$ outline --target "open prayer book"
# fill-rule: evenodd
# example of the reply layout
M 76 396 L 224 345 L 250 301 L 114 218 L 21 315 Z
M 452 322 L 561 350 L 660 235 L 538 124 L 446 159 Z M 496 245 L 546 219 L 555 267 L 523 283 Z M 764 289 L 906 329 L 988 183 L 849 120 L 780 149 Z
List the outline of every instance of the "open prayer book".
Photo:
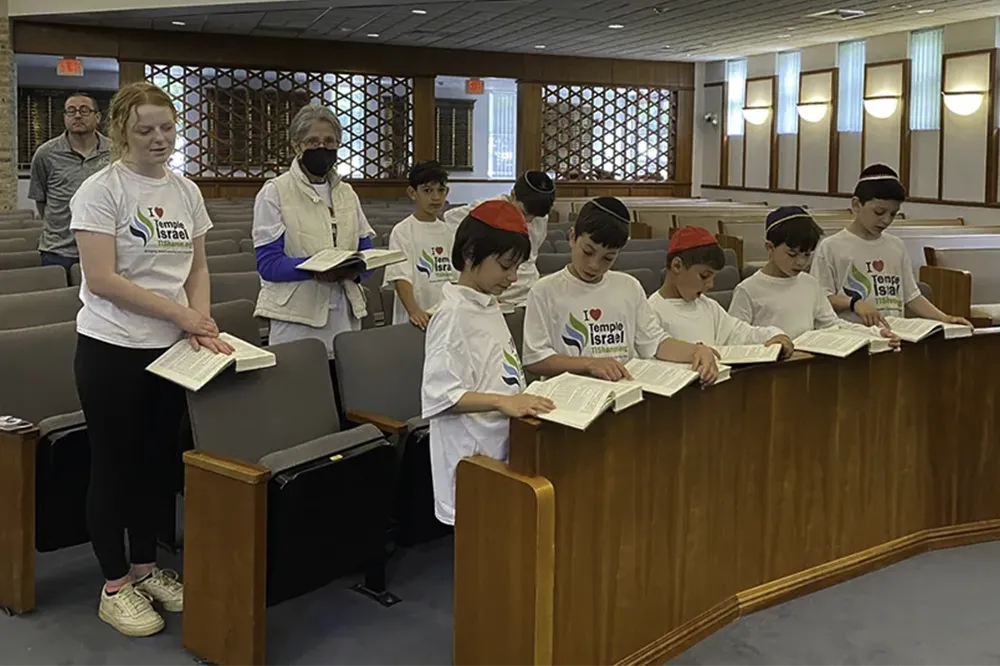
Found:
M 633 359 L 624 365 L 633 378 L 632 382 L 625 380 L 619 383 L 628 384 L 632 383 L 640 385 L 643 391 L 667 397 L 671 397 L 689 385 L 696 382 L 700 379 L 700 374 L 688 364 L 663 361 L 655 359 Z M 726 381 L 731 378 L 731 367 L 719 363 L 716 384 Z
M 781 351 L 781 344 L 766 345 L 759 344 L 757 345 L 723 345 L 714 347 L 720 354 L 719 362 L 728 365 L 750 364 L 777 361 Z
M 886 317 L 887 322 L 892 330 L 900 339 L 911 343 L 920 341 L 939 331 L 943 331 L 945 339 L 952 339 L 969 337 L 973 336 L 973 329 L 960 324 L 952 324 L 919 318 Z
M 235 365 L 235 372 L 244 372 L 276 366 L 276 358 L 274 353 L 260 348 L 234 336 L 223 332 L 219 337 L 230 344 L 235 350 L 228 355 L 213 352 L 206 349 L 193 350 L 189 339 L 184 339 L 176 343 L 148 366 L 146 370 L 195 392 L 199 390 L 229 366 Z
M 595 420 L 610 407 L 617 413 L 642 401 L 642 387 L 637 384 L 628 382 L 610 382 L 594 378 L 565 373 L 552 378 L 533 382 L 524 392 L 528 394 L 550 398 L 557 408 L 548 413 L 538 415 L 538 418 L 581 430 L 585 430 Z
M 830 328 L 826 329 L 809 331 L 794 339 L 794 346 L 796 350 L 817 354 L 845 358 L 863 348 L 867 347 L 870 354 L 886 352 L 892 350 L 889 339 L 856 331 L 845 329 Z
M 315 272 L 324 272 L 335 268 L 346 271 L 351 270 L 357 270 L 366 271 L 389 265 L 406 261 L 406 255 L 401 251 L 382 249 L 372 249 L 357 251 L 330 249 L 323 250 L 297 266 L 298 269 Z

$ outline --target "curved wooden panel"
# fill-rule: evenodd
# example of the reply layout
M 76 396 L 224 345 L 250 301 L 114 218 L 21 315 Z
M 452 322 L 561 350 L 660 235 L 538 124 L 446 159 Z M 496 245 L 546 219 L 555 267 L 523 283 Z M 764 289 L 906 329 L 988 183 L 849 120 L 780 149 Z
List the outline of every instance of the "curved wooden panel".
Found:
M 545 423 L 513 423 L 509 472 L 500 464 L 491 474 L 517 474 L 550 482 L 555 493 L 554 583 L 551 625 L 553 663 L 660 663 L 740 615 L 809 592 L 931 548 L 1000 537 L 1000 457 L 996 379 L 982 369 L 1000 364 L 1000 336 L 992 329 L 965 340 L 934 339 L 896 353 L 839 360 L 798 355 L 793 361 L 739 371 L 730 382 L 703 391 L 692 387 L 671 399 L 652 397 L 620 414 L 603 416 L 584 433 Z M 475 491 L 467 485 L 485 480 L 459 477 L 459 511 L 468 524 L 482 524 L 497 510 L 462 501 Z M 469 595 L 473 566 L 456 550 L 456 598 Z M 456 664 L 498 661 L 485 643 L 472 652 L 456 652 Z M 492 551 L 478 566 L 524 558 L 522 542 L 502 552 Z M 527 603 L 508 618 L 490 618 L 497 628 L 527 616 Z M 510 496 L 494 485 L 490 502 L 508 507 Z M 456 644 L 467 644 L 456 608 Z M 547 620 L 536 619 L 538 637 L 549 631 Z

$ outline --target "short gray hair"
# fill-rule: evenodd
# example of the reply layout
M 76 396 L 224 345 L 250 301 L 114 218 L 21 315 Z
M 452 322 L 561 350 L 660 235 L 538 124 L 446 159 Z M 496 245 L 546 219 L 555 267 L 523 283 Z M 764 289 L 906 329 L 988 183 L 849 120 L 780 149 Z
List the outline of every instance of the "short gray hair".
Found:
M 343 131 L 341 123 L 337 116 L 328 107 L 315 103 L 310 103 L 299 110 L 290 123 L 288 131 L 288 138 L 293 147 L 297 147 L 303 140 L 308 133 L 311 125 L 314 121 L 327 121 L 333 128 L 338 140 L 342 142 L 342 135 Z

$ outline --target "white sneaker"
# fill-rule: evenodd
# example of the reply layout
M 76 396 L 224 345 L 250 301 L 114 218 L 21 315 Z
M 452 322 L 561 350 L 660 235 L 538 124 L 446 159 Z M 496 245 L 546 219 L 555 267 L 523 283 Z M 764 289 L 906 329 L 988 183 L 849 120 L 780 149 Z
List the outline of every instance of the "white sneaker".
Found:
M 164 570 L 155 566 L 149 575 L 134 585 L 138 590 L 162 605 L 164 610 L 168 612 L 183 612 L 183 585 L 179 582 L 177 572 L 170 570 Z
M 99 617 L 126 636 L 137 637 L 143 637 L 152 635 L 161 631 L 165 625 L 163 618 L 153 609 L 150 597 L 137 589 L 130 583 L 125 585 L 112 595 L 108 595 L 106 589 L 102 589 L 101 599 L 99 607 Z

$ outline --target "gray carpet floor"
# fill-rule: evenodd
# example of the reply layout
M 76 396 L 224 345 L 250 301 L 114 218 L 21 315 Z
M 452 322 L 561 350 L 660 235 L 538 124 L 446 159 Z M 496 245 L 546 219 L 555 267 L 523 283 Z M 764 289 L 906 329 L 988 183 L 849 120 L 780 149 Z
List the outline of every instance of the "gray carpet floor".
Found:
M 740 620 L 670 662 L 680 664 L 1000 664 L 1000 542 L 930 553 Z M 268 610 L 268 662 L 274 664 L 451 664 L 452 620 L 452 540 L 444 540 L 395 554 L 391 570 L 391 588 L 404 602 L 387 609 L 347 589 L 355 580 L 342 580 L 314 593 Z M 155 638 L 133 639 L 120 636 L 96 617 L 96 602 L 102 579 L 88 545 L 40 557 L 38 564 L 38 612 L 14 618 L 0 616 L 0 664 L 191 664 L 193 659 L 180 645 L 180 616 L 167 614 L 167 629 Z M 177 564 L 164 556 L 161 565 Z

